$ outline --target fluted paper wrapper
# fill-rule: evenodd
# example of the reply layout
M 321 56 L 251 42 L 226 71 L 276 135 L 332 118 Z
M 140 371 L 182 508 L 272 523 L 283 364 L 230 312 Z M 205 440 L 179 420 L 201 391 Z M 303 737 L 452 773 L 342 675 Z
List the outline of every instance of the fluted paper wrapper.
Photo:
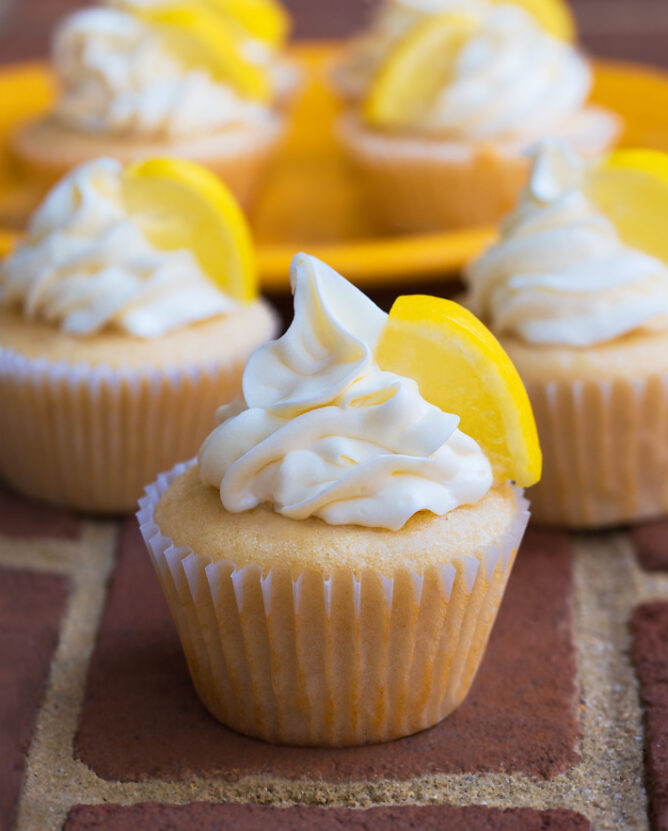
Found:
M 471 149 L 453 144 L 449 152 L 446 144 L 441 153 L 427 151 L 428 143 L 417 140 L 370 140 L 362 130 L 346 124 L 344 119 L 340 133 L 345 150 L 364 183 L 369 201 L 380 221 L 390 230 L 401 233 L 418 233 L 493 224 L 512 208 L 528 177 L 529 161 L 521 155 L 500 155 L 492 147 Z
M 174 618 L 197 693 L 213 716 L 237 731 L 272 742 L 298 745 L 341 746 L 381 742 L 408 735 L 434 725 L 458 706 L 466 696 L 482 658 L 529 515 L 527 501 L 516 491 L 517 511 L 509 532 L 483 551 L 463 553 L 446 563 L 429 566 L 421 573 L 400 565 L 389 577 L 373 570 L 293 573 L 287 568 L 264 572 L 256 564 L 238 568 L 231 559 L 214 562 L 187 547 L 177 547 L 157 527 L 153 514 L 162 494 L 190 463 L 179 465 L 148 487 L 137 514 L 140 528 Z
M 164 370 L 128 370 L 31 360 L 0 347 L 0 475 L 17 490 L 34 498 L 87 511 L 109 513 L 133 510 L 146 483 L 178 460 L 193 455 L 212 426 L 212 416 L 217 406 L 233 399 L 240 391 L 245 358 L 227 364 Z
M 620 379 L 602 382 L 589 381 L 533 383 L 527 384 L 543 451 L 543 475 L 540 483 L 531 489 L 532 516 L 539 522 L 578 528 L 594 528 L 649 518 L 668 513 L 668 377 L 656 375 L 645 379 Z

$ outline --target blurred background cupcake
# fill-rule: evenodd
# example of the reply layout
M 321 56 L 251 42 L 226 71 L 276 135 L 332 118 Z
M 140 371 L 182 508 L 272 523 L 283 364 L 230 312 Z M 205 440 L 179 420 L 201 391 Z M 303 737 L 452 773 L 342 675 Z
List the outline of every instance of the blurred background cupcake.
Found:
M 163 154 L 198 161 L 220 176 L 244 207 L 250 204 L 283 129 L 283 110 L 297 83 L 297 70 L 282 57 L 281 49 L 288 30 L 287 16 L 273 0 L 243 0 L 234 4 L 220 0 L 198 0 L 178 3 L 159 0 L 116 0 L 106 5 L 74 12 L 57 27 L 52 42 L 52 63 L 60 92 L 52 111 L 45 117 L 21 126 L 12 137 L 11 148 L 17 162 L 46 188 L 77 163 L 107 155 L 125 163 Z
M 208 170 L 181 160 L 149 160 L 124 170 L 118 161 L 104 158 L 77 167 L 51 191 L 30 222 L 25 237 L 0 267 L 0 476 L 19 492 L 42 500 L 96 512 L 117 512 L 131 509 L 145 483 L 163 469 L 194 452 L 210 428 L 212 409 L 239 393 L 242 372 L 248 356 L 275 333 L 276 322 L 270 307 L 258 298 L 253 248 L 244 216 L 228 190 Z
M 501 240 L 468 267 L 466 304 L 493 329 L 521 374 L 532 401 L 544 455 L 544 478 L 531 492 L 533 516 L 540 522 L 583 528 L 606 526 L 668 513 L 668 238 L 664 230 L 668 209 L 668 155 L 655 151 L 619 150 L 603 162 L 586 165 L 564 145 L 550 141 L 537 152 L 529 184 L 513 213 L 500 225 Z
M 595 156 L 613 145 L 620 131 L 619 119 L 610 112 L 586 103 L 593 83 L 588 63 L 572 42 L 574 27 L 566 7 L 556 2 L 533 4 L 500 3 L 483 0 L 444 0 L 440 2 L 391 3 L 382 7 L 369 34 L 356 41 L 334 77 L 354 100 L 341 123 L 341 137 L 369 192 L 373 206 L 383 222 L 390 230 L 420 232 L 488 223 L 499 219 L 511 207 L 527 176 L 527 151 L 543 136 L 557 135 L 581 155 Z M 532 14 L 534 4 L 541 14 Z

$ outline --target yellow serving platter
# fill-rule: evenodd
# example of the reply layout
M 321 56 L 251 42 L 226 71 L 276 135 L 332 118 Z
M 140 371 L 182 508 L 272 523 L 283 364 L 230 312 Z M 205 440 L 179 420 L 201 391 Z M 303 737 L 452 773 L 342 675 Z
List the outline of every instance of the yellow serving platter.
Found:
M 258 248 L 261 279 L 265 290 L 287 290 L 290 257 L 300 249 L 321 257 L 361 286 L 409 282 L 411 278 L 451 277 L 493 237 L 492 229 L 469 229 L 418 236 L 382 236 L 365 207 L 364 196 L 338 148 L 334 127 L 340 108 L 326 80 L 338 46 L 324 43 L 306 43 L 292 46 L 293 54 L 303 67 L 305 81 L 292 115 L 292 124 L 253 213 L 252 222 Z M 622 144 L 668 150 L 668 72 L 630 64 L 594 61 L 594 101 L 619 113 L 626 124 Z M 0 253 L 11 245 L 16 234 L 7 228 L 27 211 L 33 195 L 13 172 L 6 145 L 7 134 L 21 121 L 45 111 L 54 97 L 54 84 L 46 65 L 33 63 L 10 66 L 0 70 L 0 224 L 8 229 L 0 232 Z

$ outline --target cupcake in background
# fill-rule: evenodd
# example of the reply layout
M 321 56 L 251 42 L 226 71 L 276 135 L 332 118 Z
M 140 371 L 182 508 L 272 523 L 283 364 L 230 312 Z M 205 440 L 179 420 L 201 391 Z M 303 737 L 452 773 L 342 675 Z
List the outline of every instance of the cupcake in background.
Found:
M 243 399 L 218 410 L 218 425 L 201 446 L 198 462 L 178 465 L 148 488 L 137 518 L 171 608 L 197 691 L 211 714 L 234 729 L 272 742 L 328 746 L 357 745 L 394 739 L 429 727 L 448 715 L 465 698 L 481 661 L 528 518 L 527 503 L 509 480 L 528 486 L 540 477 L 540 453 L 528 399 L 514 368 L 489 332 L 467 311 L 453 302 L 429 297 L 400 297 L 388 316 L 326 264 L 304 254 L 294 257 L 291 272 L 296 317 L 284 337 L 259 349 L 249 360 L 243 379 Z
M 279 106 L 296 81 L 293 68 L 279 59 L 276 49 L 248 35 L 240 24 L 236 27 L 209 2 L 174 3 L 127 0 L 112 7 L 96 7 L 75 12 L 60 24 L 53 37 L 52 62 L 60 90 L 51 114 L 20 127 L 11 138 L 11 150 L 24 171 L 47 187 L 80 162 L 104 156 L 115 158 L 125 164 L 161 155 L 193 160 L 208 167 L 224 181 L 244 207 L 250 205 L 282 132 L 284 119 Z
M 516 366 L 525 383 L 533 405 L 544 455 L 544 475 L 531 492 L 533 515 L 539 522 L 589 528 L 639 520 L 668 513 L 668 248 L 665 226 L 668 215 L 668 156 L 659 152 L 620 150 L 598 164 L 585 164 L 560 143 L 548 142 L 535 155 L 530 182 L 513 213 L 501 224 L 501 240 L 467 268 L 467 305 L 491 327 Z
M 339 128 L 344 147 L 363 179 L 379 218 L 389 229 L 402 232 L 421 232 L 492 223 L 510 210 L 528 175 L 527 151 L 545 136 L 558 136 L 581 155 L 595 157 L 614 144 L 620 129 L 619 119 L 611 113 L 587 103 L 592 81 L 589 63 L 572 44 L 547 30 L 540 20 L 517 4 L 476 0 L 451 2 L 441 14 L 421 14 L 389 47 L 368 79 L 360 101 L 351 105 Z
M 46 501 L 95 512 L 129 511 L 146 481 L 179 459 L 194 453 L 210 427 L 212 409 L 238 395 L 247 357 L 276 331 L 275 314 L 258 296 L 251 237 L 242 212 L 227 189 L 209 171 L 184 160 L 149 160 L 124 169 L 117 160 L 101 159 L 77 167 L 51 191 L 30 222 L 25 237 L 0 266 L 0 478 L 22 493 Z

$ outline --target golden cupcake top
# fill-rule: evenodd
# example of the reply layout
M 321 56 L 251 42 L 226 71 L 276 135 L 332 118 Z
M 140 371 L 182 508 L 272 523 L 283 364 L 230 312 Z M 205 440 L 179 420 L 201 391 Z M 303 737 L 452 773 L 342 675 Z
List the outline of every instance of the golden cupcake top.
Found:
M 469 266 L 466 277 L 469 289 L 467 304 L 498 333 L 518 337 L 530 343 L 588 347 L 634 332 L 668 330 L 668 245 L 664 227 L 668 209 L 668 155 L 653 150 L 618 150 L 599 163 L 585 163 L 556 141 L 544 143 L 535 155 L 530 180 L 515 211 L 500 225 L 501 240 Z
M 107 5 L 81 10 L 67 17 L 54 33 L 53 64 L 62 90 L 54 114 L 60 122 L 76 130 L 134 136 L 185 137 L 209 133 L 236 124 L 265 125 L 271 116 L 269 108 L 277 97 L 288 92 L 296 82 L 295 69 L 280 57 L 279 50 L 288 27 L 284 12 L 271 0 L 243 0 L 236 5 L 222 0 L 195 0 L 187 3 L 164 0 L 118 0 Z
M 414 514 L 425 511 L 442 516 L 457 507 L 478 502 L 494 484 L 512 479 L 524 487 L 540 476 L 540 453 L 528 398 L 511 362 L 489 332 L 466 310 L 450 301 L 421 297 L 399 299 L 388 316 L 335 271 L 313 257 L 301 253 L 292 260 L 291 280 L 295 298 L 295 319 L 283 337 L 258 349 L 248 362 L 243 379 L 243 400 L 218 410 L 218 426 L 205 441 L 198 456 L 202 481 L 218 489 L 224 509 L 237 514 L 267 503 L 279 514 L 296 520 L 316 516 L 333 525 L 349 524 L 398 530 Z
M 226 187 L 212 173 L 193 163 L 174 159 L 153 159 L 124 168 L 112 159 L 100 159 L 75 168 L 49 193 L 29 223 L 26 236 L 0 265 L 0 304 L 18 310 L 25 319 L 44 321 L 71 335 L 84 336 L 112 328 L 136 337 L 149 338 L 219 315 L 230 315 L 257 295 L 257 277 L 250 233 L 245 217 Z

